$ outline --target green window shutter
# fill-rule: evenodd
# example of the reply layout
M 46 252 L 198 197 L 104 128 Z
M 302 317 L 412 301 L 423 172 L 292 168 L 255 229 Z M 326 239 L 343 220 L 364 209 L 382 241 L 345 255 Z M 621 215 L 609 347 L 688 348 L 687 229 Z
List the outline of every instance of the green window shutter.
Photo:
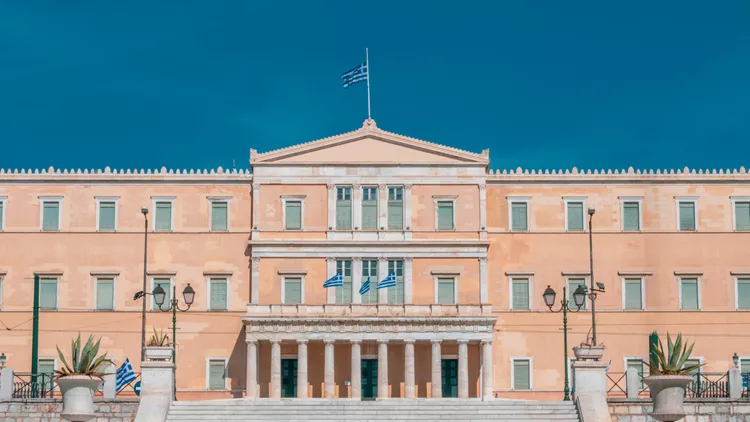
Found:
M 750 230 L 750 202 L 737 202 L 735 205 L 735 209 L 736 231 L 746 231 Z
M 374 200 L 362 201 L 362 230 L 377 230 L 377 222 L 378 218 L 377 205 L 377 201 Z
M 113 305 L 114 298 L 114 279 L 110 278 L 98 278 L 97 281 L 97 299 L 96 310 L 114 310 L 114 303 Z
M 387 289 L 388 291 L 388 304 L 404 304 L 404 290 L 403 261 L 399 260 L 388 260 L 388 274 L 394 273 L 396 276 L 396 286 Z
M 361 283 L 364 283 L 370 276 L 370 291 L 361 296 L 361 303 L 366 304 L 376 304 L 379 302 L 378 291 L 376 288 L 378 282 L 377 261 L 375 260 L 362 260 L 362 274 Z M 355 293 L 359 295 L 359 292 Z
M 530 362 L 527 360 L 514 360 L 513 363 L 514 374 L 513 375 L 513 390 L 530 390 Z
M 567 202 L 567 209 L 568 210 L 567 217 L 567 231 L 584 231 L 583 214 L 583 202 Z
M 455 304 L 455 278 L 438 278 L 438 304 Z
M 352 260 L 336 260 L 336 273 L 342 273 L 342 278 L 343 286 L 339 287 L 335 287 L 335 303 L 340 304 L 347 304 L 352 303 Z
M 285 297 L 284 304 L 302 304 L 302 293 L 301 278 L 294 277 L 284 278 L 285 288 Z
M 680 231 L 696 231 L 695 212 L 695 202 L 679 202 L 679 227 Z
M 438 230 L 453 230 L 455 226 L 454 227 L 453 214 L 453 207 L 454 205 L 452 201 L 437 201 L 438 213 L 437 212 L 438 219 Z
M 171 305 L 171 296 L 172 292 L 171 283 L 169 278 L 154 278 L 152 285 L 152 292 L 157 286 L 161 286 L 165 293 L 165 297 L 164 301 L 162 305 L 162 309 L 169 309 Z M 150 296 L 152 297 L 152 310 L 159 310 L 159 306 L 156 303 L 154 296 Z
M 351 230 L 351 223 L 352 219 L 351 210 L 351 200 L 337 200 L 336 207 L 336 230 Z
M 512 211 L 511 220 L 512 225 L 511 230 L 514 231 L 528 231 L 527 212 L 527 203 L 523 202 L 515 202 L 511 204 L 511 213 Z
M 115 202 L 99 202 L 99 224 L 98 231 L 115 231 Z
M 53 278 L 42 278 L 40 281 L 40 292 L 39 303 L 40 309 L 57 309 L 58 280 Z
M 639 210 L 640 204 L 637 202 L 625 202 L 623 205 L 623 231 L 640 231 L 640 215 L 639 217 L 640 209 Z
M 640 279 L 625 279 L 625 310 L 642 310 L 642 284 Z
M 737 301 L 738 309 L 743 310 L 750 310 L 750 278 L 742 278 L 738 279 L 737 292 Z
M 575 304 L 574 293 L 578 286 L 582 286 L 586 287 L 585 280 L 584 278 L 570 278 L 568 281 L 568 293 L 567 291 L 569 304 L 573 308 L 577 308 Z M 586 309 L 587 305 L 587 299 L 585 299 L 583 304 L 580 309 Z
M 403 201 L 388 201 L 388 210 L 387 214 L 388 222 L 388 229 L 395 230 L 399 230 L 403 229 Z
M 286 216 L 285 229 L 288 230 L 302 230 L 302 205 L 301 201 L 286 201 L 285 206 L 285 212 Z
M 210 360 L 209 363 L 209 379 L 208 386 L 210 390 L 222 390 L 226 388 L 225 375 L 225 362 L 222 360 Z
M 228 310 L 227 301 L 227 279 L 221 278 L 211 278 L 210 281 L 210 310 Z
M 155 217 L 155 231 L 172 231 L 172 203 L 168 202 L 157 202 L 155 208 L 156 208 Z
M 681 310 L 699 310 L 698 286 L 698 282 L 697 278 L 685 278 L 681 280 Z
M 211 231 L 228 231 L 228 202 L 211 202 Z
M 529 310 L 529 280 L 525 278 L 512 279 L 512 292 L 513 310 Z
M 59 202 L 43 202 L 43 231 L 56 231 L 60 230 L 59 223 Z

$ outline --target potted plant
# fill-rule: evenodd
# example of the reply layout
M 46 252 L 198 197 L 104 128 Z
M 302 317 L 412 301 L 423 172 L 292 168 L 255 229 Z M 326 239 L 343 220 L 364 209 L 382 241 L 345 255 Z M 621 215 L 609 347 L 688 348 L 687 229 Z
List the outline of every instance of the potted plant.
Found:
M 158 333 L 154 327 L 152 336 L 149 339 L 146 345 L 145 354 L 146 359 L 150 361 L 167 361 L 171 359 L 173 350 L 171 346 L 170 337 L 161 329 Z
M 603 356 L 605 348 L 603 345 L 596 345 L 596 346 L 585 343 L 582 343 L 578 346 L 573 348 L 574 353 L 576 360 L 580 361 L 583 360 L 600 360 Z
M 95 417 L 93 399 L 96 391 L 103 381 L 102 377 L 109 374 L 103 372 L 113 363 L 106 357 L 106 353 L 98 355 L 101 338 L 94 343 L 94 337 L 90 335 L 87 342 L 82 349 L 80 333 L 77 338 L 71 342 L 71 360 L 69 364 L 59 347 L 57 349 L 62 366 L 56 373 L 55 382 L 59 385 L 63 398 L 63 411 L 61 415 L 64 419 L 72 421 L 87 421 Z
M 649 416 L 660 421 L 677 421 L 685 416 L 683 405 L 686 386 L 694 380 L 689 374 L 697 369 L 702 365 L 695 365 L 685 366 L 686 361 L 690 358 L 694 343 L 688 347 L 683 341 L 680 332 L 674 344 L 667 333 L 668 347 L 666 356 L 661 339 L 653 350 L 655 359 L 649 362 L 650 376 L 644 378 L 644 383 L 648 385 L 653 402 L 653 412 Z

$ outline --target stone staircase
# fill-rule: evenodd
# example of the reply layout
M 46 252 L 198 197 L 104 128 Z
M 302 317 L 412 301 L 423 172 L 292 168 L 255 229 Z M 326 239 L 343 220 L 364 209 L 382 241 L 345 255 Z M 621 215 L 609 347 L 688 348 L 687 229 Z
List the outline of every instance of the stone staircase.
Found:
M 432 399 L 371 401 L 298 399 L 280 400 L 263 399 L 254 402 L 244 399 L 232 400 L 194 401 L 173 402 L 166 417 L 168 421 L 316 421 L 324 422 L 339 421 L 430 421 L 438 420 L 463 421 L 578 422 L 579 418 L 574 402 L 507 400 L 498 399 L 490 401 L 449 399 L 437 400 Z

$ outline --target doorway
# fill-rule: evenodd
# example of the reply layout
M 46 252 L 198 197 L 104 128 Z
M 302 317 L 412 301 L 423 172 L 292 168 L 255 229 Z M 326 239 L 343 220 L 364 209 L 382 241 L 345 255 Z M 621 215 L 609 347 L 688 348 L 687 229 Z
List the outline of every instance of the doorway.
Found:
M 282 367 L 281 392 L 281 398 L 295 398 L 297 395 L 297 359 L 282 359 L 281 362 Z
M 443 359 L 441 363 L 442 381 L 442 396 L 448 398 L 454 398 L 458 397 L 457 384 L 458 379 L 457 375 L 458 369 L 458 359 Z
M 362 359 L 361 364 L 361 394 L 362 400 L 375 400 L 377 396 L 378 378 L 378 359 Z

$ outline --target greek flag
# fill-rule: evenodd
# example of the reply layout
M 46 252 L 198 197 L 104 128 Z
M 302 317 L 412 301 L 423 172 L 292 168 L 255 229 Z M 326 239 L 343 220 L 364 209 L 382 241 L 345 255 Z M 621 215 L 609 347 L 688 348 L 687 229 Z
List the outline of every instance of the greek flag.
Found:
M 369 292 L 370 290 L 370 278 L 369 276 L 365 282 L 364 282 L 359 290 L 359 294 L 362 295 L 363 295 Z
M 368 68 L 367 63 L 362 63 L 362 64 L 342 74 L 343 87 L 345 88 L 358 82 L 365 81 L 368 76 Z
M 386 278 L 382 280 L 378 283 L 376 288 L 379 289 L 385 288 L 392 287 L 396 286 L 396 277 L 395 273 L 390 273 Z
M 343 278 L 341 274 L 342 273 L 337 273 L 336 275 L 326 281 L 323 285 L 324 288 L 335 287 L 339 287 L 343 286 Z
M 117 369 L 116 374 L 116 391 L 120 391 L 125 385 L 135 380 L 136 379 L 136 375 L 133 370 L 128 358 L 126 358 L 123 364 Z

